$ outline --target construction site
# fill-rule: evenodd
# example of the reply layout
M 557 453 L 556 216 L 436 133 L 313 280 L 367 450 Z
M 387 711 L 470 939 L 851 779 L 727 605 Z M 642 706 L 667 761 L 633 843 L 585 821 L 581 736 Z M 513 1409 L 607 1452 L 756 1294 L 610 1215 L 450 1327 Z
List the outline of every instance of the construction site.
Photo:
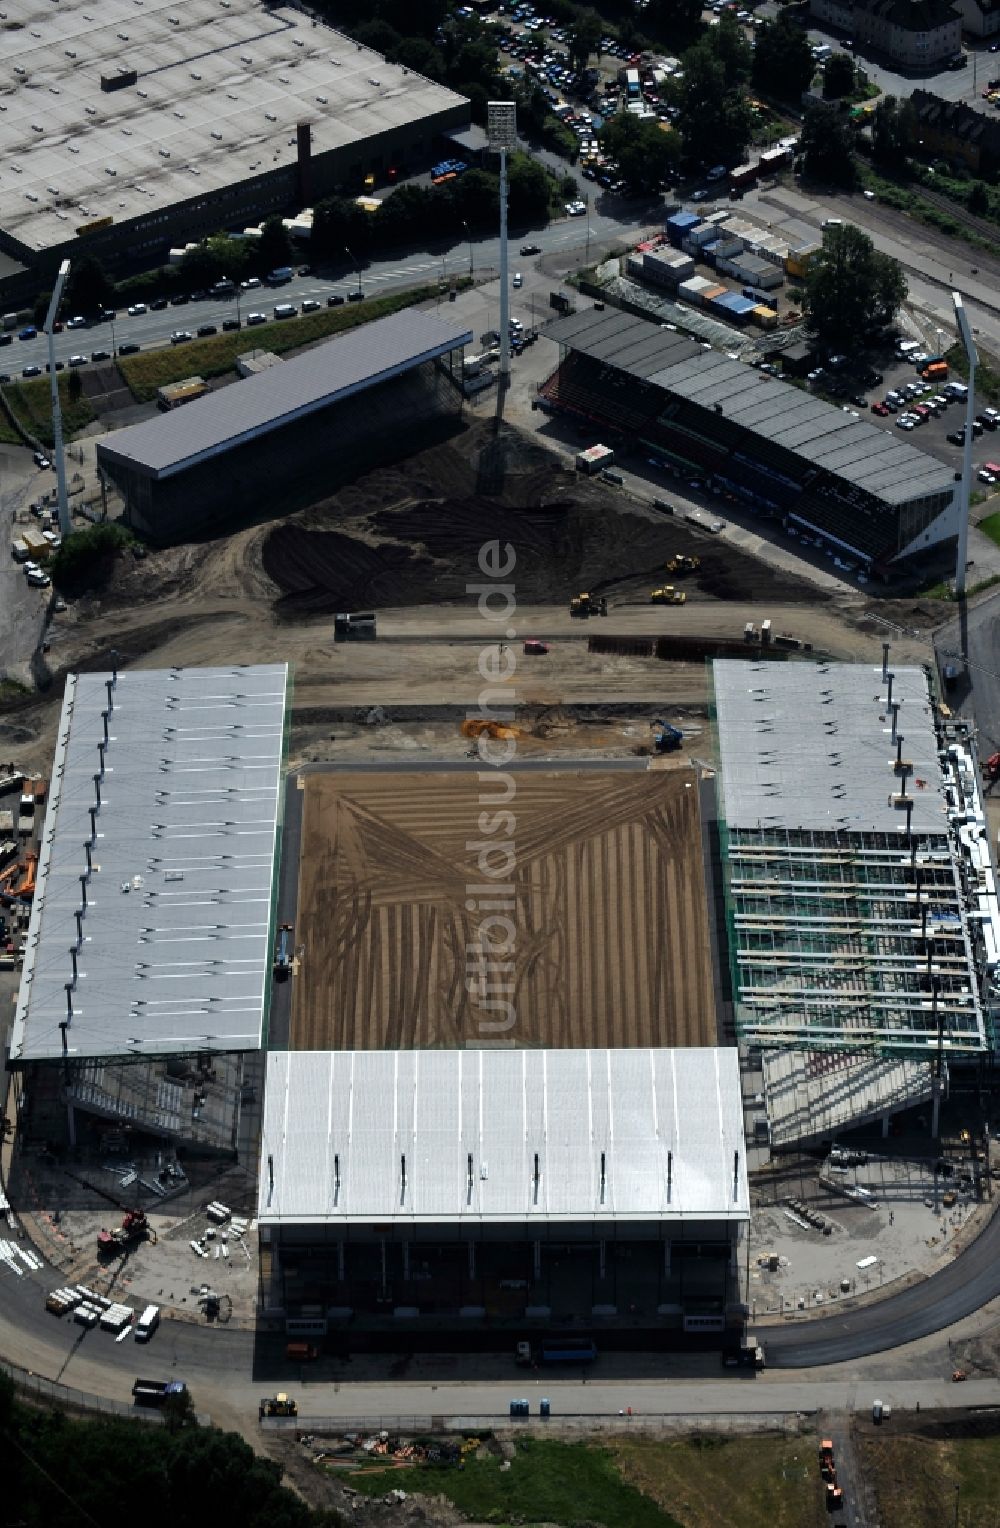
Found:
M 290 1046 L 297 1050 L 463 1047 L 493 1033 L 536 1047 L 715 1045 L 716 1021 L 696 775 L 688 766 L 645 774 L 580 771 L 567 767 L 518 776 L 513 811 L 497 823 L 512 825 L 510 837 L 482 836 L 482 822 L 501 810 L 495 786 L 472 770 L 455 773 L 308 773 L 304 779 L 296 944 L 298 949 Z M 495 863 L 510 866 L 503 878 L 507 911 L 519 931 L 505 987 L 516 1012 L 516 1025 L 503 1026 L 468 972 L 470 951 L 479 943 L 493 900 L 474 892 Z
M 36 832 L 20 841 L 4 873 L 19 933 L 28 939 L 43 848 L 44 783 L 58 773 L 66 676 L 142 676 L 168 707 L 174 686 L 206 665 L 229 672 L 236 696 L 255 665 L 289 664 L 281 714 L 267 719 L 271 767 L 282 758 L 273 861 L 246 863 L 246 891 L 271 902 L 253 913 L 252 1009 L 199 990 L 195 1023 L 145 1025 L 164 1053 L 138 1059 L 141 1007 L 114 989 L 90 1048 L 63 1055 L 90 1033 L 88 1003 L 63 990 L 76 970 L 60 945 L 60 989 L 42 1010 L 38 1059 L 23 1048 L 14 1200 L 60 1278 L 111 1297 L 158 1298 L 195 1320 L 234 1320 L 313 1341 L 449 1341 L 456 1316 L 487 1345 L 570 1319 L 608 1343 L 732 1339 L 749 1304 L 758 1319 L 835 1300 L 848 1302 L 951 1255 L 987 1212 L 991 1159 L 960 1139 L 950 1091 L 990 1047 L 993 1013 L 976 970 L 985 949 L 965 864 L 993 803 L 964 791 L 975 762 L 947 761 L 938 698 L 923 673 L 934 609 L 809 581 L 792 559 L 769 558 L 572 469 L 522 432 L 464 420 L 404 464 L 371 469 L 331 494 L 318 477 L 289 510 L 224 536 L 111 560 L 49 621 L 37 695 L 1 719 L 17 778 L 14 818 L 34 799 Z M 481 966 L 495 867 L 514 938 L 500 1007 Z M 197 829 L 230 786 L 211 769 L 197 811 L 168 773 L 138 817 L 170 831 L 175 801 Z M 514 549 L 513 604 L 500 627 L 477 606 L 484 545 Z M 481 720 L 482 653 L 500 646 L 516 665 L 501 721 Z M 167 891 L 157 839 L 123 854 L 143 882 L 126 906 Z M 879 1160 L 843 1175 L 828 1145 L 858 1129 L 884 1143 Z M 843 730 L 843 753 L 873 755 L 861 796 L 845 788 L 829 721 Z M 926 1163 L 940 1152 L 956 1165 L 953 1203 Z M 857 691 L 824 696 L 829 669 L 857 669 Z M 829 793 L 823 820 L 793 821 L 793 803 Z M 884 620 L 893 621 L 893 695 L 882 685 Z M 867 939 L 868 893 L 897 932 Z M 392 1098 L 393 1128 L 351 1110 Z M 219 1202 L 245 1231 L 223 1235 L 207 1214 Z M 487 744 L 511 749 L 509 772 L 484 766 Z M 593 1125 L 586 1142 L 573 1135 L 583 1096 Z M 813 881 L 829 887 L 818 931 Z M 694 1117 L 716 1123 L 695 1150 Z M 72 848 L 75 879 L 89 869 L 83 848 Z M 876 833 L 846 853 L 843 833 Z M 958 824 L 948 791 L 973 815 Z

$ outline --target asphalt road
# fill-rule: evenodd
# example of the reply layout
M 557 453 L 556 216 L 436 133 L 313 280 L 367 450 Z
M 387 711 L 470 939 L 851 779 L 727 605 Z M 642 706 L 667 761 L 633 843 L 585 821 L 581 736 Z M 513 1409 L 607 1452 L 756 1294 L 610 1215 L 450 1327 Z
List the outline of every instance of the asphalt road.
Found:
M 899 1346 L 943 1329 L 1000 1296 L 1000 1217 L 995 1215 L 968 1249 L 934 1276 L 870 1306 L 818 1320 L 810 1319 L 807 1326 L 788 1325 L 761 1331 L 769 1366 L 788 1369 L 809 1368 L 856 1359 Z
M 220 330 L 224 319 L 240 316 L 244 323 L 249 312 L 263 312 L 270 322 L 275 303 L 301 303 L 304 298 L 313 298 L 325 305 L 328 296 L 358 289 L 359 276 L 348 270 L 296 278 L 290 283 L 273 289 L 267 286 L 227 299 L 212 298 L 133 316 L 121 311 L 114 321 L 98 322 L 84 329 L 64 330 L 55 336 L 56 359 L 66 361 L 72 355 L 90 355 L 96 350 L 120 349 L 123 343 L 138 343 L 143 351 L 168 344 L 171 333 L 185 329 L 195 336 L 200 325 L 215 324 Z M 366 297 L 454 275 L 494 273 L 499 265 L 499 238 L 490 237 L 469 243 L 462 238 L 438 253 L 422 251 L 370 262 L 361 273 L 360 282 Z M 510 267 L 512 274 L 523 262 L 517 252 L 522 243 L 537 244 L 546 255 L 586 242 L 588 222 L 593 251 L 629 237 L 638 238 L 647 225 L 642 206 L 608 201 L 605 210 L 591 209 L 588 219 L 562 219 L 541 230 L 512 234 L 510 244 Z M 45 366 L 49 354 L 44 335 L 21 342 L 15 333 L 12 343 L 0 350 L 0 372 L 17 378 L 28 365 Z

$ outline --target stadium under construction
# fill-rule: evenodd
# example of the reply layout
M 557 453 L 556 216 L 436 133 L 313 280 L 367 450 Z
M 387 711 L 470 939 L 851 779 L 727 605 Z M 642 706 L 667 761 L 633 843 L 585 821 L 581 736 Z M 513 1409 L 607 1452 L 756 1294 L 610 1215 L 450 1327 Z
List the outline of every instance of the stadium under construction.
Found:
M 760 515 L 815 537 L 817 543 L 875 575 L 951 541 L 957 536 L 959 508 L 955 475 L 947 466 L 876 426 L 662 325 L 617 311 L 590 309 L 553 320 L 543 332 L 560 347 L 559 365 L 539 389 L 542 407 L 579 416 L 642 446 L 656 464 L 670 472 L 694 475 L 722 497 L 738 500 Z
M 887 1116 L 928 1096 L 939 1101 L 951 1067 L 977 1062 L 992 1052 L 1000 1003 L 1000 913 L 981 782 L 969 726 L 941 716 L 932 701 L 923 669 L 888 667 L 888 646 L 882 668 L 836 663 L 715 662 L 713 676 L 720 757 L 719 810 L 735 1024 L 741 1042 L 761 1053 L 772 1146 L 832 1138 L 839 1130 Z

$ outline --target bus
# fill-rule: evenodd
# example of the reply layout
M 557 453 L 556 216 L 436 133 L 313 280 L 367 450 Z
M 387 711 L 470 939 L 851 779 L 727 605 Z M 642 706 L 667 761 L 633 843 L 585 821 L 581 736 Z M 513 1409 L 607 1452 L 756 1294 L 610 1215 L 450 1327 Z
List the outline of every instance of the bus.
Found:
M 626 70 L 625 79 L 627 105 L 641 101 L 640 79 L 638 69 L 631 68 Z

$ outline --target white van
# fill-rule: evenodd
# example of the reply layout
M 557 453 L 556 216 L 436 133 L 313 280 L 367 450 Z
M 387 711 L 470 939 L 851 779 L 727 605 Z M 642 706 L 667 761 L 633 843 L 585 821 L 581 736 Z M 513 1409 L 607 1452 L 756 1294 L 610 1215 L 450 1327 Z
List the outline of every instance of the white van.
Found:
M 143 1311 L 136 1324 L 134 1331 L 135 1340 L 139 1342 L 147 1342 L 158 1327 L 160 1320 L 160 1308 L 155 1305 L 148 1305 Z

